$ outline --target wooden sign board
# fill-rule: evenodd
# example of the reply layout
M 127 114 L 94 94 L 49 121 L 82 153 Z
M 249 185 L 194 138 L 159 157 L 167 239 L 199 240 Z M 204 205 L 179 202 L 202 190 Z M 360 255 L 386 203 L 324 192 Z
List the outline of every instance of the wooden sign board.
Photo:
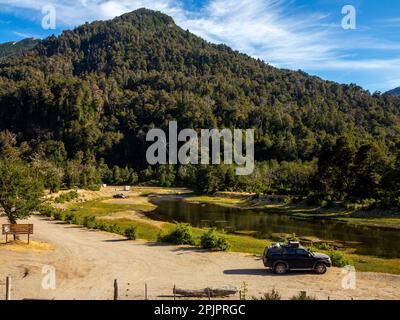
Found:
M 31 234 L 33 234 L 33 224 L 5 224 L 3 225 L 2 226 L 2 234 L 7 236 L 6 237 L 6 243 L 8 240 L 8 236 L 9 234 L 14 235 L 27 234 L 28 236 L 28 244 L 30 239 L 29 239 Z

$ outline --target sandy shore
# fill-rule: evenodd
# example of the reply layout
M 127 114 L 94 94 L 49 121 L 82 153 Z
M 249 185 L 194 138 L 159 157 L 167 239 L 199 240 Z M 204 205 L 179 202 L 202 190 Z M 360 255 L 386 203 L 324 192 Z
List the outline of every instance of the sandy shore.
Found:
M 0 246 L 0 292 L 4 292 L 6 276 L 11 275 L 13 280 L 13 299 L 31 298 L 40 299 L 111 299 L 113 295 L 113 280 L 118 279 L 121 299 L 143 299 L 145 282 L 148 286 L 149 299 L 171 299 L 173 286 L 189 289 L 200 289 L 210 286 L 234 286 L 239 287 L 246 281 L 249 292 L 248 296 L 260 296 L 265 292 L 274 288 L 279 291 L 283 298 L 287 299 L 303 290 L 320 299 L 400 299 L 400 276 L 374 273 L 357 273 L 357 290 L 344 290 L 341 285 L 343 276 L 340 269 L 331 268 L 326 275 L 320 276 L 310 273 L 293 273 L 283 276 L 276 276 L 264 268 L 258 256 L 234 253 L 212 253 L 194 248 L 170 246 L 142 241 L 126 241 L 118 235 L 95 231 L 50 220 L 43 217 L 31 217 L 30 222 L 35 224 L 35 233 L 33 240 L 51 245 L 52 250 L 35 251 L 17 250 L 7 250 Z M 54 267 L 56 272 L 56 290 L 44 290 L 41 284 L 44 276 L 43 267 L 48 265 Z M 0 223 L 6 223 L 5 218 L 0 218 Z

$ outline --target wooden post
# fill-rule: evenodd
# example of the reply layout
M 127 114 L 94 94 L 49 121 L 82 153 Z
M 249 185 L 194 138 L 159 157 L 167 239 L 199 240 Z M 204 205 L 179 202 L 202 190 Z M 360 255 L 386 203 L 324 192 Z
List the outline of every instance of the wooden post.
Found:
M 173 288 L 174 302 L 176 299 L 176 285 L 175 284 Z
M 12 286 L 11 282 L 11 278 L 12 277 L 8 276 L 6 278 L 6 300 L 11 300 L 11 290 Z
M 118 300 L 118 282 L 116 278 L 114 281 L 114 300 Z
M 148 300 L 147 289 L 147 283 L 145 283 L 145 300 Z
M 210 289 L 211 288 L 207 288 L 208 301 L 209 300 L 211 300 Z

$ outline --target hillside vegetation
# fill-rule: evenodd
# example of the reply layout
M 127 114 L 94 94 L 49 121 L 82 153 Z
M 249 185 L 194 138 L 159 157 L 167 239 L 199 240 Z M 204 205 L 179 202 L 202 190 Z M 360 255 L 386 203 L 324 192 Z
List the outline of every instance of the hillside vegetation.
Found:
M 0 60 L 5 58 L 8 57 L 16 55 L 20 55 L 27 51 L 28 51 L 34 47 L 38 42 L 39 41 L 33 38 L 28 38 L 17 42 L 8 42 L 0 44 Z
M 219 190 L 244 190 L 258 192 L 280 192 L 307 197 L 311 201 L 330 201 L 348 199 L 374 205 L 390 207 L 399 205 L 400 165 L 400 98 L 389 94 L 371 94 L 356 85 L 342 85 L 311 76 L 303 72 L 278 69 L 222 45 L 214 45 L 178 27 L 170 17 L 158 12 L 140 9 L 109 21 L 97 21 L 43 40 L 29 51 L 0 61 L 0 148 L 3 159 L 21 158 L 42 173 L 47 187 L 56 191 L 61 185 L 92 187 L 101 182 L 118 184 L 144 182 L 155 182 L 162 185 L 184 185 L 196 187 L 199 191 L 210 193 Z M 256 169 L 252 176 L 238 178 L 230 166 L 167 166 L 149 167 L 145 159 L 147 130 L 154 127 L 167 128 L 170 120 L 177 120 L 180 128 L 256 128 Z

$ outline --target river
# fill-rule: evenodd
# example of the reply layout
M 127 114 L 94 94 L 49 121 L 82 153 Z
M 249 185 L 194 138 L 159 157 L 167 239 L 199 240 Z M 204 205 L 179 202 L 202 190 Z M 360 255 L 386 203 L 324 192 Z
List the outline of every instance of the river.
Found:
M 312 219 L 300 219 L 291 217 L 287 215 L 272 214 L 257 210 L 244 210 L 203 203 L 191 203 L 180 200 L 161 200 L 157 201 L 158 208 L 154 212 L 160 217 L 168 221 L 175 221 L 188 223 L 195 227 L 212 227 L 229 232 L 253 232 L 253 237 L 271 239 L 275 233 L 295 234 L 299 237 L 316 237 L 325 241 L 336 241 L 345 247 L 354 249 L 356 254 L 369 255 L 388 258 L 400 258 L 400 230 L 383 229 L 361 226 L 356 226 L 332 220 Z

